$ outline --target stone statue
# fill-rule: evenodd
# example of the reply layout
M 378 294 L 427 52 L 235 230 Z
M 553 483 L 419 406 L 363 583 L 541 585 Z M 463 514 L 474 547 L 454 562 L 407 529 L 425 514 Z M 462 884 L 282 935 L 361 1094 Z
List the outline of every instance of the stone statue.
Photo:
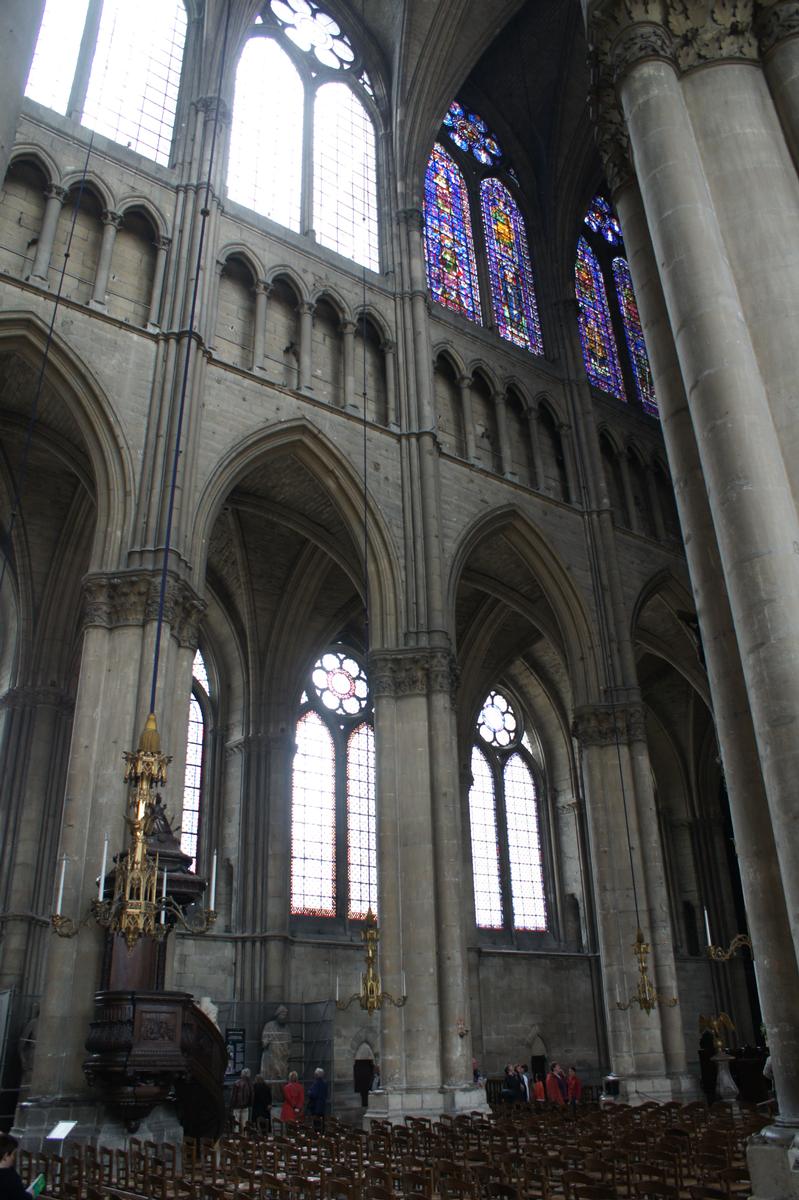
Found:
M 262 1045 L 261 1074 L 266 1082 L 282 1084 L 287 1080 L 291 1040 L 291 1032 L 287 1025 L 288 1011 L 282 1004 L 276 1010 L 272 1019 L 265 1023 L 262 1031 L 261 1040 Z M 273 1100 L 276 1093 L 273 1087 Z
M 201 1011 L 219 1028 L 218 1015 L 218 1008 L 209 996 L 202 996 L 197 1004 Z

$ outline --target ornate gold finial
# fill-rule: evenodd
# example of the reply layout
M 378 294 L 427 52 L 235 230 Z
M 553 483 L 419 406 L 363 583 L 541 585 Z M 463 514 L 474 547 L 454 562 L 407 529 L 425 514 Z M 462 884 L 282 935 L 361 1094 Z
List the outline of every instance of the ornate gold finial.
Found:
M 138 743 L 138 751 L 156 754 L 161 754 L 161 743 L 155 714 L 151 711 L 147 718 Z
M 627 1002 L 617 1001 L 616 1007 L 625 1012 L 635 1004 L 648 1015 L 659 1005 L 663 1007 L 674 1007 L 679 1003 L 676 997 L 665 997 L 656 990 L 648 975 L 647 966 L 647 961 L 651 946 L 645 941 L 642 930 L 638 928 L 636 940 L 632 947 L 638 962 L 639 978 L 636 992 L 632 994 Z
M 397 999 L 382 990 L 381 981 L 377 968 L 377 945 L 379 941 L 379 933 L 376 916 L 369 906 L 361 933 L 365 948 L 366 971 L 361 974 L 361 990 L 345 1001 L 336 1001 L 337 1009 L 344 1010 L 355 1001 L 370 1015 L 376 1010 L 382 1008 L 385 1000 L 398 1007 L 402 1007 L 406 1003 L 407 997 L 403 995 Z

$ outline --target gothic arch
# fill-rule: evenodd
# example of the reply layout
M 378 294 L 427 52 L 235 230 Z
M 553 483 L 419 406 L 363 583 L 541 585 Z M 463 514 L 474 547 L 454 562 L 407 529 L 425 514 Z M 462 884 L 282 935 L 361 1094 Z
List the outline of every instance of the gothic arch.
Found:
M 129 211 L 134 210 L 141 212 L 150 222 L 156 237 L 161 238 L 168 236 L 168 224 L 162 212 L 149 198 L 139 194 L 127 196 L 119 203 L 119 213 L 124 217 Z
M 198 499 L 193 535 L 196 586 L 201 586 L 209 534 L 226 496 L 249 469 L 275 449 L 291 447 L 328 495 L 352 535 L 355 546 L 362 544 L 363 506 L 363 483 L 349 462 L 327 438 L 303 419 L 286 423 L 242 440 L 220 462 Z M 368 496 L 370 618 L 374 646 L 395 644 L 401 617 L 401 597 L 397 552 L 375 497 L 371 492 Z M 361 587 L 360 564 L 342 559 L 340 565 L 349 573 L 356 590 Z
M 60 177 L 60 170 L 55 161 L 43 148 L 25 143 L 16 143 L 9 158 L 9 168 L 15 163 L 21 161 L 34 163 L 44 174 L 49 186 L 58 185 Z

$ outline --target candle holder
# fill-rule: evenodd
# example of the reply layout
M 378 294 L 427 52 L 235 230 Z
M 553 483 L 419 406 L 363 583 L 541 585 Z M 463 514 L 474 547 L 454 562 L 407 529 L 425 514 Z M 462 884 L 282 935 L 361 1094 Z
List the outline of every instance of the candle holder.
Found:
M 644 940 L 642 929 L 638 928 L 636 940 L 632 947 L 639 964 L 639 978 L 636 990 L 629 998 L 627 1002 L 617 1001 L 616 1008 L 622 1011 L 627 1011 L 635 1004 L 648 1015 L 658 1006 L 665 1007 L 675 1007 L 679 1000 L 675 997 L 664 997 L 655 987 L 648 975 L 647 961 L 651 946 Z
M 726 950 L 722 947 L 717 945 L 708 945 L 706 951 L 709 958 L 714 961 L 729 961 L 740 949 L 747 948 L 753 958 L 753 949 L 751 939 L 747 934 L 737 934 L 732 940 Z
M 379 932 L 376 917 L 369 906 L 361 935 L 365 948 L 366 970 L 361 976 L 361 991 L 352 994 L 346 1001 L 336 1000 L 336 1009 L 344 1011 L 356 1000 L 362 1009 L 370 1015 L 376 1010 L 382 1009 L 385 1001 L 397 1007 L 403 1007 L 407 1000 L 406 994 L 395 999 L 391 994 L 382 990 L 381 980 L 377 967 L 377 945 L 379 941 Z

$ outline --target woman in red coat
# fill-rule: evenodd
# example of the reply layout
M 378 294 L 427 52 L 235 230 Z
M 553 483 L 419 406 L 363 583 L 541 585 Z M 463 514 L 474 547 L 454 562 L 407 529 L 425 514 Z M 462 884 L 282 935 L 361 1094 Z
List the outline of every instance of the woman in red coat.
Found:
M 298 1074 L 293 1070 L 289 1075 L 289 1080 L 283 1087 L 283 1095 L 284 1099 L 279 1118 L 284 1122 L 297 1121 L 303 1115 L 305 1096 L 303 1085 L 298 1082 Z
M 567 1095 L 573 1111 L 575 1111 L 582 1094 L 582 1083 L 577 1074 L 576 1067 L 572 1065 L 569 1068 L 567 1083 Z
M 563 1091 L 558 1080 L 558 1073 L 559 1067 L 557 1063 L 553 1062 L 549 1072 L 546 1077 L 545 1088 L 547 1100 L 552 1104 L 565 1105 L 565 1099 Z

